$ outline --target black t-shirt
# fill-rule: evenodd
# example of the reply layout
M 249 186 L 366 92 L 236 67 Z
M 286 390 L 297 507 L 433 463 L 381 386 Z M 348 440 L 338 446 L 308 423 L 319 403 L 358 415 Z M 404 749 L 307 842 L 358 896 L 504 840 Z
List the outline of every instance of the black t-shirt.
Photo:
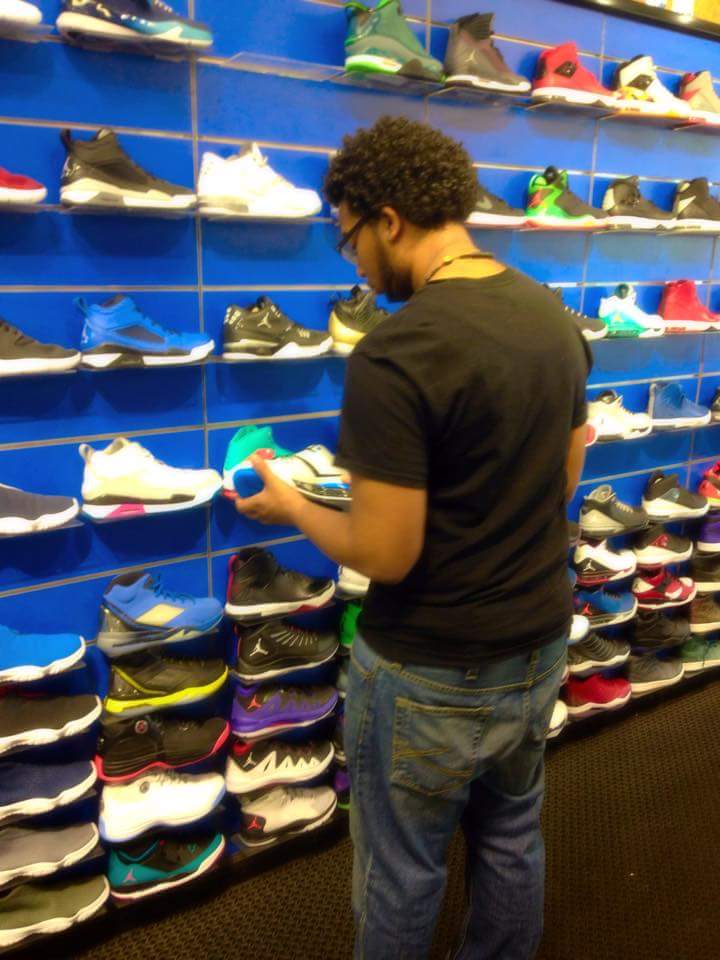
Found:
M 336 462 L 351 473 L 392 484 L 428 490 L 428 513 L 422 555 L 407 577 L 397 585 L 370 584 L 359 627 L 369 644 L 384 657 L 400 663 L 467 667 L 540 647 L 567 629 L 573 611 L 567 570 L 566 463 L 571 429 L 586 422 L 585 382 L 591 362 L 590 351 L 576 325 L 551 292 L 524 275 L 510 269 L 489 278 L 433 281 L 415 293 L 403 308 L 365 337 L 349 357 Z

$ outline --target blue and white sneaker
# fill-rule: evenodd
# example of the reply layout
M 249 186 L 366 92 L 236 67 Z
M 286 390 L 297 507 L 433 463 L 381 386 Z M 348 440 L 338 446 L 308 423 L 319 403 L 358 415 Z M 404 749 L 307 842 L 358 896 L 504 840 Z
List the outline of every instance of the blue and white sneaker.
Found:
M 80 761 L 61 764 L 44 763 L 30 763 L 3 761 L 0 765 L 0 823 L 13 817 L 39 815 L 69 804 L 81 798 L 94 784 L 97 778 L 96 769 L 91 761 Z
M 85 651 L 85 640 L 77 634 L 23 634 L 6 626 L 0 625 L 0 683 L 23 683 L 30 682 L 68 670 L 82 659 Z
M 631 593 L 616 594 L 600 589 L 598 590 L 577 591 L 574 596 L 576 613 L 587 618 L 591 629 L 595 629 L 623 623 L 633 618 L 637 611 L 637 600 Z
M 108 41 L 142 40 L 170 46 L 202 50 L 211 46 L 213 41 L 212 33 L 206 25 L 178 14 L 162 0 L 64 0 L 63 10 L 58 17 L 56 23 L 58 30 L 65 35 L 76 35 Z
M 82 297 L 76 298 L 75 303 L 85 318 L 81 341 L 82 357 L 81 366 L 95 369 L 118 367 L 180 365 L 200 362 L 210 354 L 214 347 L 214 341 L 202 333 L 179 333 L 163 327 L 141 313 L 131 298 L 118 295 L 102 304 L 90 304 Z
M 147 573 L 141 570 L 114 578 L 105 590 L 101 607 L 101 626 L 97 638 L 98 647 L 109 657 L 116 657 L 137 651 L 188 640 L 208 634 L 217 628 L 223 616 L 223 605 L 213 597 L 199 598 L 166 590 Z
M 709 408 L 691 401 L 685 394 L 679 383 L 675 382 L 666 383 L 656 382 L 650 386 L 648 411 L 654 429 L 677 429 L 703 426 L 709 423 L 711 419 L 711 412 Z

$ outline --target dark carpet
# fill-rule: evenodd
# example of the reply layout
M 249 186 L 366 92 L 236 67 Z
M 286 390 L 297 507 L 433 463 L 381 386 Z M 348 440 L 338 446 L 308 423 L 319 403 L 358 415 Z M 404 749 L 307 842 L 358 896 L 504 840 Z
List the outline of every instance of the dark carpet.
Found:
M 643 703 L 631 713 L 561 741 L 549 754 L 545 825 L 548 855 L 546 934 L 538 960 L 707 960 L 719 956 L 720 892 L 720 683 L 688 687 L 684 692 L 658 703 Z M 203 889 L 172 912 L 170 903 L 158 904 L 154 914 L 110 935 L 89 927 L 83 946 L 61 956 L 83 960 L 350 960 L 352 928 L 349 906 L 351 850 L 348 839 L 326 846 L 317 840 L 303 857 L 242 882 L 218 882 L 216 889 Z M 460 841 L 453 843 L 446 900 L 437 932 L 433 960 L 441 960 L 454 939 L 463 911 L 463 853 Z M 53 959 L 62 955 L 46 947 L 37 956 Z

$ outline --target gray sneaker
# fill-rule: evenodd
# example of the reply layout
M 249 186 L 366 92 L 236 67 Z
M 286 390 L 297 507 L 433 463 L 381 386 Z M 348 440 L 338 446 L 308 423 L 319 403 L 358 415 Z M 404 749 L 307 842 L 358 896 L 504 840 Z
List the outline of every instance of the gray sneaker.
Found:
M 85 858 L 97 845 L 100 833 L 93 823 L 83 823 L 57 828 L 27 828 L 19 826 L 9 827 L 0 832 L 0 887 L 19 878 L 37 878 L 49 875 L 74 864 Z
M 633 697 L 639 697 L 679 682 L 684 678 L 684 667 L 681 659 L 660 659 L 653 654 L 646 654 L 641 656 L 632 656 L 629 661 L 628 676 Z
M 618 500 L 610 485 L 604 484 L 594 489 L 585 498 L 580 511 L 580 529 L 585 538 L 598 539 L 635 532 L 647 528 L 649 524 L 648 514 L 642 509 L 634 508 Z
M 3 897 L 0 913 L 0 948 L 10 947 L 34 935 L 58 933 L 93 916 L 104 905 L 109 893 L 109 883 L 103 875 L 79 880 L 20 884 Z
M 693 634 L 703 634 L 720 630 L 720 606 L 716 601 L 714 595 L 707 593 L 695 597 L 691 603 L 690 610 L 690 629 Z
M 602 636 L 597 633 L 593 632 L 582 641 L 568 648 L 568 665 L 571 675 L 579 675 L 618 666 L 626 662 L 630 655 L 630 645 L 624 641 Z
M 494 14 L 490 13 L 481 14 L 477 13 L 464 16 L 451 26 L 444 66 L 447 75 L 446 84 L 473 87 L 482 90 L 521 94 L 530 92 L 530 82 L 510 69 L 494 43 L 492 26 Z

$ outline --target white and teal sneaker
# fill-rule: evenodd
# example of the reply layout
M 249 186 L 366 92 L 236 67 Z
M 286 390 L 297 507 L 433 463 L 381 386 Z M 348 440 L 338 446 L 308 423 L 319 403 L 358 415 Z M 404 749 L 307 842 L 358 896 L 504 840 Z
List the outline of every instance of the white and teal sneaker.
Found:
M 612 296 L 601 299 L 599 310 L 599 317 L 607 325 L 609 337 L 639 338 L 659 337 L 663 335 L 665 328 L 664 320 L 658 315 L 646 313 L 637 306 L 635 289 L 631 285 L 623 283 L 617 286 Z

